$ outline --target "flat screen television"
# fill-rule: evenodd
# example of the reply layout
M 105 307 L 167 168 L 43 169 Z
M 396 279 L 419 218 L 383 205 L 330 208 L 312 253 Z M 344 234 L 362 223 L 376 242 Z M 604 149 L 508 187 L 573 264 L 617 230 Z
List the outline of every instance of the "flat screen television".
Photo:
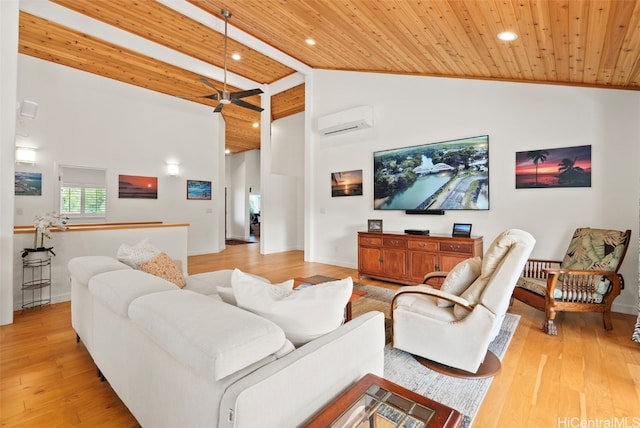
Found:
M 374 152 L 374 210 L 401 210 L 410 211 L 423 210 L 427 212 L 431 210 L 489 210 L 489 140 L 488 135 L 473 137 Z

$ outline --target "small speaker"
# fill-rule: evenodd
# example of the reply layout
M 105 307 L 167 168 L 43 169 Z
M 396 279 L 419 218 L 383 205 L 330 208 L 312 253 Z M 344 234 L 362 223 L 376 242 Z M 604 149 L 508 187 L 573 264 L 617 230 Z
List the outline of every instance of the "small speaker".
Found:
M 29 118 L 34 119 L 36 118 L 38 109 L 38 105 L 37 103 L 32 101 L 31 101 L 26 100 L 22 101 L 19 114 L 20 114 L 20 116 Z
M 430 209 L 424 210 L 417 209 L 414 209 L 410 210 L 406 210 L 405 213 L 408 214 L 430 215 L 444 215 L 446 211 L 442 210 L 428 210 Z

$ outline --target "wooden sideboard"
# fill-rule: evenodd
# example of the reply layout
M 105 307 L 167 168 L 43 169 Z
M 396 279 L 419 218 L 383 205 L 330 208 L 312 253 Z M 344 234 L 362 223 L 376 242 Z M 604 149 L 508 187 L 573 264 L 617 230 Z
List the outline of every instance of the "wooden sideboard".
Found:
M 358 273 L 360 277 L 364 276 L 376 279 L 410 285 L 421 283 L 425 274 L 436 271 L 449 271 L 460 261 L 483 254 L 483 241 L 482 237 L 463 238 L 459 237 L 424 235 L 413 235 L 400 232 L 377 233 L 371 232 L 358 232 Z

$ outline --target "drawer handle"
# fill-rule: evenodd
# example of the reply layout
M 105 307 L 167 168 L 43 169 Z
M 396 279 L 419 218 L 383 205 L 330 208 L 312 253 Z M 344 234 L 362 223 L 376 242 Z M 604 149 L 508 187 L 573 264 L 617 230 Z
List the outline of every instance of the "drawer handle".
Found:
M 395 245 L 399 244 L 400 241 L 396 240 L 392 240 L 389 242 L 393 245 Z
M 458 251 L 460 248 L 460 246 L 458 245 L 451 245 L 450 248 L 451 250 Z

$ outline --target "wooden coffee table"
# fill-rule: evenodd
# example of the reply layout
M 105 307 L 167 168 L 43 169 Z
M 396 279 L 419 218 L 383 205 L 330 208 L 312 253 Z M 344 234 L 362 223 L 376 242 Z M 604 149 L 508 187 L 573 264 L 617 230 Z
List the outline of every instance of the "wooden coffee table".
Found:
M 462 414 L 456 410 L 434 401 L 387 380 L 372 374 L 367 374 L 359 381 L 344 392 L 312 418 L 303 425 L 308 428 L 353 426 L 358 427 L 384 427 L 405 426 L 399 423 L 404 418 L 410 418 L 413 426 L 421 426 L 427 428 L 452 428 L 459 427 L 462 421 Z
M 364 291 L 354 289 L 350 298 L 345 308 L 345 321 L 349 321 L 352 320 L 352 302 L 368 294 Z M 320 279 L 311 277 L 307 278 L 299 277 L 294 279 L 294 288 L 295 288 L 302 284 L 314 284 L 314 285 L 333 280 L 336 279 L 324 278 Z

